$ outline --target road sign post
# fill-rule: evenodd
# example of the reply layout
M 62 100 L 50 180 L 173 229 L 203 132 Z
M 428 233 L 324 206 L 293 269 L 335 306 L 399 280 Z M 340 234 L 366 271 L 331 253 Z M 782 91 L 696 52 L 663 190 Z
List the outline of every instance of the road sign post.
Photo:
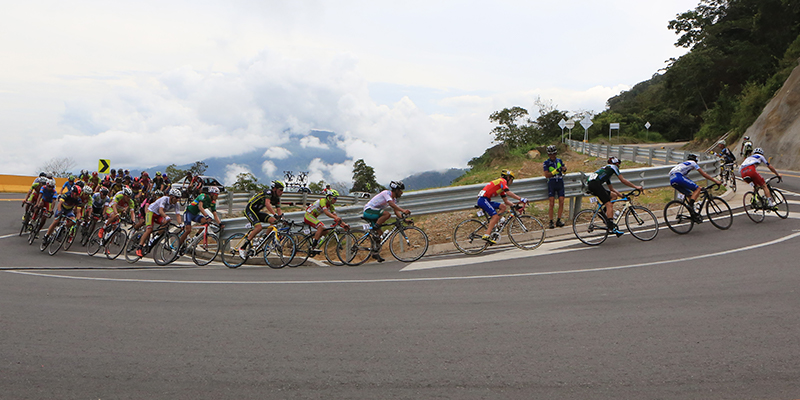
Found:
M 586 152 L 586 146 L 588 142 L 588 128 L 593 125 L 593 123 L 590 118 L 589 115 L 584 116 L 586 117 L 579 123 L 583 126 L 585 130 L 584 137 L 584 155 Z

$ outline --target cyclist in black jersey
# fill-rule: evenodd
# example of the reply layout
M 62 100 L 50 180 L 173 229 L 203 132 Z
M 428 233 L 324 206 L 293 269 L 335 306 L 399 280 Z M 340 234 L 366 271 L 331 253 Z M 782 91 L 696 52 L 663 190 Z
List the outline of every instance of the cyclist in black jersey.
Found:
M 285 185 L 281 180 L 272 181 L 272 187 L 264 190 L 258 193 L 252 198 L 249 201 L 245 208 L 245 216 L 253 227 L 242 246 L 239 250 L 243 258 L 246 258 L 246 250 L 253 238 L 263 229 L 261 224 L 265 222 L 273 224 L 282 218 L 283 213 L 280 207 L 280 197 L 283 193 Z
M 609 231 L 619 237 L 624 233 L 617 228 L 613 220 L 614 215 L 613 208 L 611 201 L 622 197 L 621 193 L 614 189 L 609 180 L 616 175 L 620 182 L 635 189 L 643 190 L 643 186 L 637 186 L 626 179 L 622 176 L 619 170 L 619 166 L 621 162 L 617 157 L 610 157 L 606 166 L 589 175 L 587 185 L 589 192 L 597 197 L 599 201 L 605 208 L 608 224 Z M 603 186 L 604 182 L 608 186 L 608 190 Z

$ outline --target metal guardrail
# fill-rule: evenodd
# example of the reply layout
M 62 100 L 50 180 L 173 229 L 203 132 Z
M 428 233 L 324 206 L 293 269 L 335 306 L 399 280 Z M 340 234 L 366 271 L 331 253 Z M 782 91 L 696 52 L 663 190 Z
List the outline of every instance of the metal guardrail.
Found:
M 426 215 L 472 209 L 476 205 L 478 193 L 486 185 L 484 183 L 471 185 L 406 192 L 398 202 L 402 207 L 411 210 L 414 215 Z M 648 188 L 669 187 L 669 172 L 673 165 L 621 170 L 622 175 L 631 182 Z M 564 176 L 565 190 L 565 197 L 569 198 L 569 219 L 581 209 L 582 198 L 586 195 L 583 191 L 586 173 L 571 173 Z M 542 177 L 515 180 L 512 191 L 522 197 L 526 197 L 531 201 L 548 200 L 547 179 Z M 360 219 L 364 206 L 353 206 L 337 207 L 337 213 L 348 224 L 357 226 L 365 221 Z M 237 233 L 244 233 L 249 229 L 247 220 L 241 217 L 224 220 L 225 226 L 224 237 Z M 623 149 L 619 146 L 610 146 L 611 149 L 599 148 L 595 151 L 615 151 L 617 156 L 621 153 L 625 159 L 638 158 L 642 153 L 641 149 L 633 148 Z M 712 175 L 718 173 L 718 160 L 712 159 L 698 162 L 705 171 Z M 675 163 L 683 161 L 684 152 L 668 151 L 665 159 Z M 285 218 L 298 222 L 302 221 L 305 212 L 285 213 Z M 700 174 L 695 171 L 690 174 L 691 179 L 701 179 Z M 613 185 L 622 185 L 615 176 L 612 180 Z M 581 145 L 581 142 L 571 141 Z M 646 150 L 648 156 L 650 151 Z
M 635 162 L 646 163 L 652 165 L 654 160 L 667 164 L 676 164 L 685 160 L 691 152 L 680 150 L 668 149 L 644 148 L 636 146 L 592 144 L 574 140 L 566 140 L 566 142 L 575 151 L 585 154 L 600 157 L 608 157 L 615 156 L 621 160 L 627 160 Z M 705 152 L 703 153 L 696 153 L 699 160 L 714 160 L 716 157 Z
M 241 214 L 250 198 L 254 196 L 256 192 L 233 192 L 229 191 L 220 195 L 217 201 L 217 209 L 226 211 L 228 217 Z M 290 193 L 284 193 L 281 197 L 281 204 L 291 206 L 304 206 L 313 202 L 325 196 L 321 194 L 301 193 L 292 192 Z M 359 199 L 351 196 L 340 196 L 337 200 L 337 205 L 344 206 L 357 204 Z

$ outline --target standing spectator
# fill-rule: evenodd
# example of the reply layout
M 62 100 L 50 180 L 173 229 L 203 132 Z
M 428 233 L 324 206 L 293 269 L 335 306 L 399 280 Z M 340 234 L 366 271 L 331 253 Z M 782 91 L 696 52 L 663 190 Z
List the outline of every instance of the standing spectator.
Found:
M 559 202 L 559 207 L 557 215 L 557 219 L 555 226 L 562 227 L 565 225 L 561 218 L 563 214 L 564 206 L 565 192 L 563 176 L 567 169 L 562 160 L 556 157 L 557 153 L 557 149 L 555 145 L 549 145 L 547 148 L 548 159 L 543 162 L 543 172 L 548 181 L 549 211 L 549 228 L 553 230 L 554 226 L 553 219 L 555 198 L 557 195 Z

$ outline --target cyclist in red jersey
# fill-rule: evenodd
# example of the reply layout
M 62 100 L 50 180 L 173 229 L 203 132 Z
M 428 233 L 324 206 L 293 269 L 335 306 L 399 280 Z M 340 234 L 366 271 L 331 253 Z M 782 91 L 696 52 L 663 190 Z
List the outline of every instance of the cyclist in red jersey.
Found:
M 497 244 L 495 240 L 491 238 L 491 233 L 500 219 L 500 214 L 504 213 L 508 207 L 512 207 L 513 203 L 507 198 L 509 196 L 522 202 L 527 204 L 527 199 L 519 196 L 510 191 L 509 187 L 514 179 L 514 175 L 512 171 L 506 170 L 502 170 L 500 179 L 493 180 L 487 184 L 479 194 L 477 204 L 490 218 L 487 230 L 482 239 L 493 244 Z M 503 204 L 496 202 L 492 202 L 491 198 L 499 194 L 503 201 Z

